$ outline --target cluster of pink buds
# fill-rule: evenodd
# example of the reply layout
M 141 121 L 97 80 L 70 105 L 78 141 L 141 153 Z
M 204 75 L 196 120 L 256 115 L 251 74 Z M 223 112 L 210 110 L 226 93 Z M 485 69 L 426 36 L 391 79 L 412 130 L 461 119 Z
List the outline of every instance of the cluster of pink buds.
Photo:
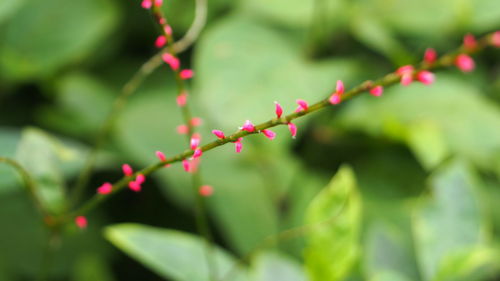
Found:
M 162 35 L 160 35 L 156 38 L 155 42 L 155 46 L 158 48 L 162 48 L 167 43 L 167 39 L 166 36 Z
M 157 158 L 161 161 L 164 162 L 167 160 L 165 155 L 164 153 L 160 151 L 156 151 L 155 153 Z M 170 167 L 170 164 L 165 164 L 165 167 Z
M 113 188 L 112 184 L 108 182 L 103 183 L 101 186 L 97 188 L 97 193 L 103 195 L 105 195 L 111 193 Z
M 128 185 L 131 190 L 136 192 L 140 192 L 142 188 L 142 182 L 143 184 L 145 180 L 145 176 L 139 173 L 134 181 L 130 181 Z
M 193 70 L 189 69 L 184 69 L 180 71 L 179 75 L 181 79 L 186 80 L 191 78 L 195 75 L 194 74 Z
M 298 105 L 298 106 L 295 111 L 296 112 L 306 111 L 309 107 L 308 103 L 305 101 L 301 99 L 297 99 L 296 102 Z
M 180 67 L 180 60 L 176 57 L 169 53 L 164 53 L 162 56 L 163 61 L 168 64 L 171 68 L 172 70 L 177 71 Z
M 370 94 L 376 97 L 378 97 L 382 96 L 383 92 L 383 86 L 379 85 L 372 87 L 369 91 Z
M 404 65 L 406 66 L 402 66 L 396 70 L 396 74 L 400 76 L 401 78 L 401 85 L 406 86 L 410 85 L 413 81 L 413 79 L 414 67 L 411 65 Z
M 345 90 L 343 82 L 340 80 L 338 80 L 336 84 L 336 89 L 334 93 L 330 96 L 329 101 L 332 105 L 336 105 L 340 103 L 341 102 L 341 98 Z
M 194 133 L 191 138 L 190 141 L 190 147 L 193 152 L 194 150 L 192 158 L 197 158 L 201 156 L 202 155 L 202 151 L 199 147 L 201 140 L 201 135 L 198 133 Z
M 153 5 L 153 1 L 149 0 L 144 0 L 141 2 L 141 6 L 145 9 L 150 9 L 152 6 Z M 161 7 L 163 3 L 163 0 L 154 0 L 154 5 L 157 7 Z
M 255 127 L 250 120 L 246 120 L 244 124 L 240 129 L 241 130 L 249 132 L 253 132 L 255 131 Z

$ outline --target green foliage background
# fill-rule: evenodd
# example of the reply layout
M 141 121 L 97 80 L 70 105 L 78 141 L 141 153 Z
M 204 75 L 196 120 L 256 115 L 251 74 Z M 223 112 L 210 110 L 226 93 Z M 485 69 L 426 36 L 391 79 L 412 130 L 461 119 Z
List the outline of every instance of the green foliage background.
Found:
M 258 135 L 245 139 L 243 154 L 237 155 L 230 144 L 204 154 L 201 174 L 206 184 L 214 185 L 215 193 L 208 201 L 209 214 L 217 243 L 215 254 L 217 272 L 227 280 L 430 281 L 500 281 L 500 77 L 499 50 L 489 49 L 477 57 L 477 70 L 466 75 L 453 68 L 437 74 L 435 85 L 393 86 L 378 100 L 366 94 L 333 110 L 327 110 L 298 121 L 299 137 L 293 141 L 285 127 L 276 128 L 278 136 L 273 143 Z M 193 111 L 205 120 L 201 130 L 205 142 L 212 139 L 210 131 L 216 128 L 232 133 L 247 118 L 257 123 L 273 117 L 273 101 L 278 100 L 288 112 L 292 110 L 297 97 L 312 102 L 325 97 L 339 78 L 349 87 L 368 79 L 376 78 L 403 64 L 417 62 L 427 47 L 435 47 L 440 54 L 457 46 L 466 32 L 479 35 L 500 29 L 500 3 L 496 0 L 208 0 L 208 24 L 193 47 L 180 56 L 185 67 L 192 67 L 197 75 L 190 83 Z M 45 204 L 56 213 L 68 207 L 67 196 L 96 135 L 121 87 L 142 64 L 157 51 L 152 46 L 157 33 L 149 13 L 141 8 L 139 1 L 95 0 L 0 0 L 0 156 L 15 157 L 36 179 Z M 201 241 L 194 228 L 192 191 L 189 176 L 176 165 L 156 173 L 147 182 L 142 193 L 124 192 L 89 214 L 89 227 L 84 233 L 68 225 L 50 272 L 51 280 L 209 280 Z M 175 103 L 175 84 L 166 66 L 153 73 L 130 99 L 99 156 L 98 166 L 85 196 L 90 197 L 102 182 L 120 178 L 120 164 L 127 162 L 138 168 L 156 161 L 154 150 L 161 150 L 170 155 L 185 150 L 185 139 L 174 132 L 182 121 Z M 38 273 L 47 235 L 14 170 L 0 165 L 0 280 L 34 280 Z M 194 1 L 166 0 L 164 7 L 178 39 L 186 32 L 194 17 Z M 254 250 L 271 235 L 299 226 L 300 234 Z M 233 268 L 233 264 L 251 251 L 250 259 Z

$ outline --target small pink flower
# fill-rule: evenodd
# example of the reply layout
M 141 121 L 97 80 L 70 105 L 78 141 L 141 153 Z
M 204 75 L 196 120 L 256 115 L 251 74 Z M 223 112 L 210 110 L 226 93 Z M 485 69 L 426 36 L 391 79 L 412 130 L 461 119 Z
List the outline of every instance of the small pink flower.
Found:
M 336 105 L 340 103 L 341 101 L 341 96 L 337 93 L 335 93 L 330 96 L 329 101 L 332 105 Z
M 86 228 L 88 223 L 87 224 L 87 220 L 85 216 L 77 216 L 75 219 L 75 223 L 80 229 L 84 229 Z
M 180 66 L 180 62 L 178 58 L 169 53 L 166 53 L 162 55 L 162 57 L 163 61 L 169 65 L 172 69 L 172 70 L 176 71 L 178 70 Z
M 291 134 L 292 138 L 295 138 L 297 133 L 297 128 L 295 124 L 290 122 L 289 124 L 288 122 L 288 128 Z
M 427 48 L 424 54 L 424 61 L 429 64 L 434 63 L 436 61 L 437 57 L 437 52 L 432 48 Z
M 166 161 L 166 157 L 164 153 L 160 151 L 156 151 L 155 153 L 158 159 L 163 162 Z
M 158 48 L 160 48 L 164 46 L 167 42 L 167 40 L 165 36 L 163 35 L 161 35 L 157 37 L 155 41 L 155 46 Z
M 141 4 L 142 8 L 146 9 L 150 9 L 152 6 L 152 1 L 150 0 L 143 0 Z
M 212 132 L 216 137 L 220 139 L 224 139 L 225 137 L 224 133 L 222 131 L 218 130 L 212 130 Z
M 162 17 L 160 18 L 159 19 L 159 24 L 164 25 L 166 24 L 166 19 Z
M 401 77 L 401 85 L 406 86 L 410 85 L 412 83 L 413 79 L 413 74 L 409 73 L 405 74 L 404 73 Z
M 155 0 L 154 3 L 155 6 L 157 7 L 161 7 L 163 3 L 163 0 Z
M 199 146 L 201 139 L 201 135 L 198 133 L 194 133 L 191 138 L 190 141 L 190 147 L 193 151 L 194 150 Z
M 236 153 L 240 153 L 242 150 L 242 142 L 243 138 L 239 137 L 241 138 L 236 139 L 238 140 L 234 142 L 235 144 L 235 149 Z
M 122 170 L 125 176 L 132 176 L 133 172 L 133 170 L 130 165 L 126 164 L 123 164 L 122 166 Z
M 189 130 L 188 126 L 186 125 L 179 125 L 177 128 L 177 132 L 182 135 L 187 134 Z
M 403 86 L 407 86 L 411 84 L 413 80 L 413 76 L 414 68 L 412 65 L 406 65 L 401 67 L 396 70 L 396 73 L 401 76 L 401 83 Z
M 187 99 L 188 95 L 187 92 L 183 91 L 176 97 L 176 102 L 179 107 L 182 107 L 186 105 L 187 103 Z
M 276 101 L 274 102 L 275 104 L 275 111 L 277 118 L 280 118 L 282 115 L 283 114 L 283 110 L 280 104 Z
M 180 78 L 184 80 L 192 78 L 194 74 L 193 70 L 189 69 L 184 69 L 182 70 L 181 70 L 179 74 Z
M 342 81 L 340 80 L 338 80 L 336 84 L 336 92 L 338 95 L 342 95 L 344 92 L 344 85 Z
M 417 73 L 417 79 L 422 83 L 426 85 L 429 85 L 433 83 L 435 79 L 435 75 L 432 72 L 424 70 Z
M 378 97 L 382 95 L 383 91 L 383 87 L 379 85 L 377 86 L 376 86 L 370 89 L 370 94 L 376 97 Z
M 182 162 L 184 170 L 187 172 L 191 171 L 190 170 L 190 164 L 188 160 L 186 159 L 185 158 Z
M 193 156 L 191 157 L 196 158 L 197 158 L 203 155 L 201 154 L 203 153 L 201 149 L 200 148 L 196 148 L 194 151 Z
M 201 118 L 197 117 L 193 117 L 190 121 L 190 123 L 193 127 L 197 127 L 201 125 L 203 122 Z
M 463 44 L 466 49 L 475 49 L 477 46 L 477 42 L 475 38 L 472 34 L 466 34 L 463 39 Z
M 308 103 L 306 101 L 299 99 L 297 99 L 296 102 L 298 105 L 297 109 L 294 111 L 297 112 L 304 111 L 308 109 Z
M 250 120 L 246 120 L 243 126 L 242 128 L 241 126 L 241 130 L 247 131 L 249 132 L 253 132 L 255 130 L 255 126 L 252 124 Z
M 138 174 L 135 181 L 136 182 L 141 185 L 141 184 L 145 182 L 145 176 L 142 174 Z
M 266 129 L 264 129 L 263 131 L 262 129 L 262 133 L 269 139 L 272 140 L 276 137 L 276 133 L 270 130 Z
M 103 195 L 108 194 L 112 192 L 112 184 L 108 182 L 107 182 L 98 187 L 97 192 L 98 193 Z
M 170 25 L 166 25 L 164 28 L 165 33 L 169 36 L 172 36 L 173 32 L 171 27 Z M 165 18 L 164 20 L 163 18 L 164 22 L 164 23 L 161 24 L 166 24 Z
M 135 192 L 140 192 L 142 188 L 140 183 L 139 183 L 135 181 L 132 181 L 128 183 L 129 189 Z
M 475 67 L 475 63 L 474 61 L 469 55 L 465 54 L 461 54 L 457 56 L 455 60 L 455 64 L 461 71 L 465 72 L 469 72 L 473 71 Z
M 495 47 L 500 48 L 500 31 L 497 31 L 495 32 L 491 35 L 490 40 L 491 44 Z
M 199 188 L 199 194 L 202 196 L 207 197 L 212 195 L 213 194 L 213 190 L 212 186 L 208 185 L 204 185 Z
M 415 68 L 411 65 L 404 65 L 406 66 L 402 66 L 397 69 L 396 72 L 398 75 L 402 75 L 408 73 L 413 73 L 414 69 Z

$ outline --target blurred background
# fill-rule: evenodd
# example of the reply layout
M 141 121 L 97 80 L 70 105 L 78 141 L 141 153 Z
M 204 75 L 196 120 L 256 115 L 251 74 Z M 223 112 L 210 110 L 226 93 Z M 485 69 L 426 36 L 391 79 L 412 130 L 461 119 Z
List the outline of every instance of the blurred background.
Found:
M 254 253 L 241 269 L 252 277 L 232 280 L 352 280 L 383 281 L 500 280 L 500 50 L 491 48 L 475 56 L 477 69 L 468 75 L 454 68 L 439 72 L 432 87 L 415 83 L 409 87 L 396 86 L 386 89 L 382 98 L 364 95 L 338 107 L 297 120 L 298 138 L 292 140 L 286 127 L 276 128 L 277 138 L 272 142 L 258 135 L 245 138 L 241 155 L 230 144 L 204 154 L 201 166 L 203 183 L 213 185 L 215 193 L 206 203 L 217 246 L 224 250 L 229 261 L 245 256 L 271 234 L 333 217 L 340 205 L 326 208 L 330 190 L 345 190 L 346 195 L 333 192 L 334 199 L 356 198 L 321 232 L 310 231 L 272 243 Z M 465 33 L 480 35 L 500 29 L 500 1 L 490 0 L 208 0 L 208 22 L 196 44 L 180 55 L 184 67 L 194 68 L 195 76 L 189 83 L 192 110 L 202 119 L 202 144 L 212 140 L 211 129 L 233 132 L 248 118 L 257 124 L 274 117 L 274 101 L 279 101 L 287 113 L 293 111 L 297 97 L 312 103 L 329 95 L 337 79 L 342 79 L 348 89 L 367 79 L 375 79 L 404 64 L 419 62 L 425 49 L 432 46 L 441 54 L 460 45 Z M 16 158 L 33 174 L 51 211 L 60 213 L 98 131 L 122 87 L 145 61 L 158 52 L 153 45 L 158 32 L 149 12 L 141 8 L 139 0 L 0 0 L 0 156 Z M 149 177 L 141 193 L 122 192 L 89 214 L 89 226 L 84 232 L 71 225 L 65 228 L 49 270 L 50 280 L 208 280 L 193 215 L 194 201 L 190 177 L 176 164 Z M 115 181 L 121 177 L 121 163 L 128 163 L 137 169 L 157 161 L 153 151 L 160 150 L 171 156 L 187 148 L 184 137 L 175 133 L 182 120 L 175 102 L 176 89 L 171 71 L 163 65 L 151 75 L 128 100 L 102 150 L 84 198 L 90 198 L 104 181 Z M 0 280 L 36 280 L 48 236 L 14 169 L 0 165 Z M 166 0 L 163 7 L 178 39 L 187 31 L 194 18 L 195 0 Z M 180 231 L 164 233 L 144 225 Z M 136 223 L 141 225 L 115 225 L 119 223 Z M 342 168 L 329 187 L 329 181 Z

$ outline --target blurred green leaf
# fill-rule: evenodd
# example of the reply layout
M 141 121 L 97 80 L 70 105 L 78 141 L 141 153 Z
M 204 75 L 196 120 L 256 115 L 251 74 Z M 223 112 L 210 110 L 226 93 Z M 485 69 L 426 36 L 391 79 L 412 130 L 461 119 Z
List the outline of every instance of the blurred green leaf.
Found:
M 0 127 L 0 156 L 5 157 L 14 158 L 17 144 L 20 139 L 20 134 L 18 130 L 12 128 Z M 16 185 L 21 183 L 17 174 L 17 172 L 10 167 L 6 165 L 2 164 L 0 167 L 0 195 L 5 192 L 13 190 L 16 186 Z
M 431 179 L 433 198 L 421 206 L 415 214 L 413 225 L 417 255 L 422 274 L 424 280 L 442 281 L 449 280 L 470 280 L 465 277 L 482 267 L 494 262 L 487 242 L 488 232 L 486 222 L 478 197 L 477 180 L 471 170 L 464 164 L 460 162 L 453 162 L 437 171 Z
M 106 116 L 109 112 L 112 105 L 113 97 L 113 91 L 103 83 L 94 77 L 87 74 L 79 73 L 73 73 L 65 76 L 60 79 L 57 84 L 57 108 L 54 105 L 42 107 L 38 114 L 40 117 L 48 126 L 56 128 L 62 132 L 81 137 L 87 137 L 95 135 L 97 131 L 101 128 Z
M 389 271 L 384 271 L 375 275 L 371 278 L 368 280 L 373 281 L 413 281 L 395 272 Z
M 87 281 L 92 280 L 107 281 L 111 281 L 115 280 L 111 272 L 111 268 L 107 267 L 105 260 L 101 256 L 94 254 L 88 254 L 84 255 L 81 255 L 76 263 L 74 271 L 72 281 Z
M 42 199 L 43 205 L 47 207 L 50 211 L 57 213 L 61 212 L 65 207 L 64 183 L 62 174 L 59 168 L 58 157 L 56 150 L 55 140 L 41 130 L 33 128 L 23 130 L 21 140 L 17 149 L 16 158 L 19 162 L 33 178 L 36 183 L 38 189 L 36 191 Z
M 352 171 L 349 167 L 341 167 L 328 186 L 315 197 L 306 213 L 306 222 L 308 225 L 315 226 L 306 236 L 308 244 L 305 250 L 305 263 L 309 276 L 312 281 L 319 280 L 329 280 L 333 281 L 342 280 L 348 276 L 359 256 L 359 246 L 361 219 L 361 201 L 357 189 L 354 175 Z
M 254 22 L 241 16 L 232 16 L 212 26 L 202 37 L 196 50 L 195 59 L 195 68 L 197 75 L 195 79 L 195 89 L 206 109 L 215 122 L 225 129 L 240 126 L 247 118 L 257 123 L 273 117 L 274 106 L 273 101 L 279 101 L 287 113 L 298 107 L 294 101 L 299 98 L 304 99 L 312 103 L 324 98 L 331 92 L 337 79 L 347 80 L 347 85 L 355 74 L 361 71 L 362 67 L 353 60 L 347 59 L 324 60 L 316 62 L 307 61 L 301 52 L 297 42 L 277 31 L 258 22 Z
M 76 0 L 72 1 L 58 0 L 29 0 L 18 12 L 6 26 L 6 31 L 2 39 L 3 43 L 0 47 L 0 69 L 3 77 L 13 80 L 24 80 L 49 76 L 62 67 L 80 60 L 90 55 L 96 47 L 110 32 L 115 27 L 118 18 L 117 9 L 113 0 Z
M 428 168 L 439 163 L 447 154 L 458 155 L 471 161 L 484 169 L 500 171 L 500 135 L 497 130 L 500 126 L 500 109 L 483 96 L 468 82 L 462 78 L 453 75 L 440 73 L 435 84 L 430 87 L 415 84 L 407 88 L 399 86 L 388 88 L 382 99 L 375 99 L 368 95 L 352 101 L 333 123 L 349 130 L 362 130 L 374 136 L 381 137 L 388 137 L 398 141 L 409 143 L 423 165 Z M 419 135 L 421 130 L 423 135 Z
M 288 258 L 284 255 L 276 252 L 263 252 L 254 259 L 252 263 L 252 281 L 306 281 L 307 279 L 300 264 L 297 262 Z
M 107 227 L 105 232 L 107 239 L 117 247 L 161 276 L 165 278 L 171 278 L 177 281 L 192 281 L 209 280 L 209 271 L 207 265 L 205 243 L 202 239 L 194 235 L 173 230 L 156 228 L 148 226 L 136 224 L 121 224 Z M 217 278 L 223 277 L 228 271 L 233 269 L 236 261 L 233 257 L 223 250 L 217 247 L 211 253 L 216 265 Z M 234 274 L 232 280 L 248 280 L 246 270 L 242 268 L 238 268 L 237 274 Z
M 25 0 L 2 0 L 4 1 L 0 1 L 0 24 L 2 24 L 2 22 L 6 20 L 18 9 L 25 3 Z

